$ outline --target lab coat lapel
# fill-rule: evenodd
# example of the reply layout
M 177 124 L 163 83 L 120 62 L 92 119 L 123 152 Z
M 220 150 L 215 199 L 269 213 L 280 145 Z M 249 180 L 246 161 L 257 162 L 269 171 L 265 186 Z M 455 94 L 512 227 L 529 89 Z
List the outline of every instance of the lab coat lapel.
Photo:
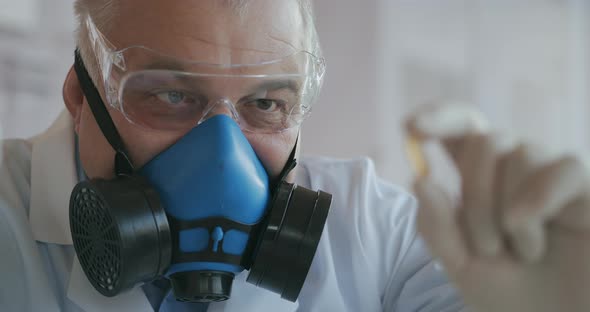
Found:
M 31 172 L 31 190 L 30 213 L 29 219 L 34 237 L 37 241 L 66 245 L 72 245 L 69 221 L 69 196 L 76 182 L 76 173 L 74 155 L 74 137 L 73 122 L 68 112 L 64 111 L 49 129 L 44 133 L 32 139 Z

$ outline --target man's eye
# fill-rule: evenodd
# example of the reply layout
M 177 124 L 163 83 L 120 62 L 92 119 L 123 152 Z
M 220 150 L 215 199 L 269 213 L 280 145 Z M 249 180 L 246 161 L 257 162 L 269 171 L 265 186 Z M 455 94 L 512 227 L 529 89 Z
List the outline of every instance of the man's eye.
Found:
M 170 104 L 176 105 L 181 103 L 187 98 L 183 92 L 177 91 L 163 91 L 165 92 L 160 92 L 155 94 L 156 97 L 160 100 Z
M 260 110 L 270 112 L 277 110 L 279 107 L 277 101 L 268 99 L 259 99 L 253 102 L 253 104 Z

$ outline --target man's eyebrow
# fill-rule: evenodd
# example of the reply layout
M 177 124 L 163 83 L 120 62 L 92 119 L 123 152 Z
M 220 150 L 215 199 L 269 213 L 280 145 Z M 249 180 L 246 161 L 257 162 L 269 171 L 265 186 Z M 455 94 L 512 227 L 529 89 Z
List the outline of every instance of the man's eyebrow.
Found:
M 294 80 L 288 79 L 282 80 L 273 80 L 265 81 L 261 83 L 252 89 L 250 93 L 255 94 L 262 91 L 275 90 L 284 89 L 288 89 L 294 93 L 298 93 L 300 88 L 298 83 Z
M 186 72 L 185 67 L 181 63 L 170 60 L 157 60 L 150 63 L 144 68 L 147 70 L 169 70 L 181 72 Z M 188 87 L 195 87 L 192 83 L 194 79 L 187 78 L 184 74 L 175 74 L 174 77 L 179 80 L 183 83 Z
M 185 69 L 183 65 L 178 62 L 177 62 L 170 60 L 156 60 L 146 65 L 144 69 L 149 69 L 147 70 L 154 69 L 154 70 L 163 69 L 181 71 L 185 71 Z

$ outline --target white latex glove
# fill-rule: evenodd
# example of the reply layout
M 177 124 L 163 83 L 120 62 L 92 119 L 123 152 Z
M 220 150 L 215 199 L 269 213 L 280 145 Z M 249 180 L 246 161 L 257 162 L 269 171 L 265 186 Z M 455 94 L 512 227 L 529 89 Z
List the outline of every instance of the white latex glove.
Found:
M 587 168 L 574 157 L 549 158 L 546 151 L 521 144 L 509 146 L 501 145 L 501 138 L 490 134 L 478 114 L 466 107 L 440 107 L 418 113 L 408 119 L 406 126 L 409 133 L 420 138 L 440 141 L 450 156 L 462 180 L 460 203 L 454 202 L 446 192 L 427 178 L 419 178 L 414 185 L 419 202 L 418 227 L 434 256 L 444 267 L 450 279 L 460 291 L 466 304 L 475 311 L 527 312 L 590 311 L 590 175 Z

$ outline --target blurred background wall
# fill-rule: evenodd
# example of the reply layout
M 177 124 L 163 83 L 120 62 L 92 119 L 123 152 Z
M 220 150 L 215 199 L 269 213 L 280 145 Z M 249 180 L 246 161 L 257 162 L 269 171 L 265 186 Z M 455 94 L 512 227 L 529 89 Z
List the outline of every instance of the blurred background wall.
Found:
M 590 149 L 590 0 L 321 0 L 316 2 L 317 22 L 328 66 L 323 93 L 303 131 L 304 153 L 344 158 L 367 155 L 373 158 L 381 175 L 394 182 L 406 184 L 411 176 L 404 157 L 400 124 L 407 113 L 421 106 L 446 101 L 462 101 L 479 107 L 498 129 L 563 150 L 585 153 Z M 0 120 L 6 136 L 26 137 L 44 130 L 62 109 L 61 86 L 72 59 L 74 19 L 72 15 L 71 0 L 0 0 Z
M 38 133 L 48 127 L 64 106 L 61 97 L 62 85 L 66 74 L 73 59 L 73 34 L 74 22 L 72 0 L 0 0 L 0 121 L 6 137 L 27 137 Z

